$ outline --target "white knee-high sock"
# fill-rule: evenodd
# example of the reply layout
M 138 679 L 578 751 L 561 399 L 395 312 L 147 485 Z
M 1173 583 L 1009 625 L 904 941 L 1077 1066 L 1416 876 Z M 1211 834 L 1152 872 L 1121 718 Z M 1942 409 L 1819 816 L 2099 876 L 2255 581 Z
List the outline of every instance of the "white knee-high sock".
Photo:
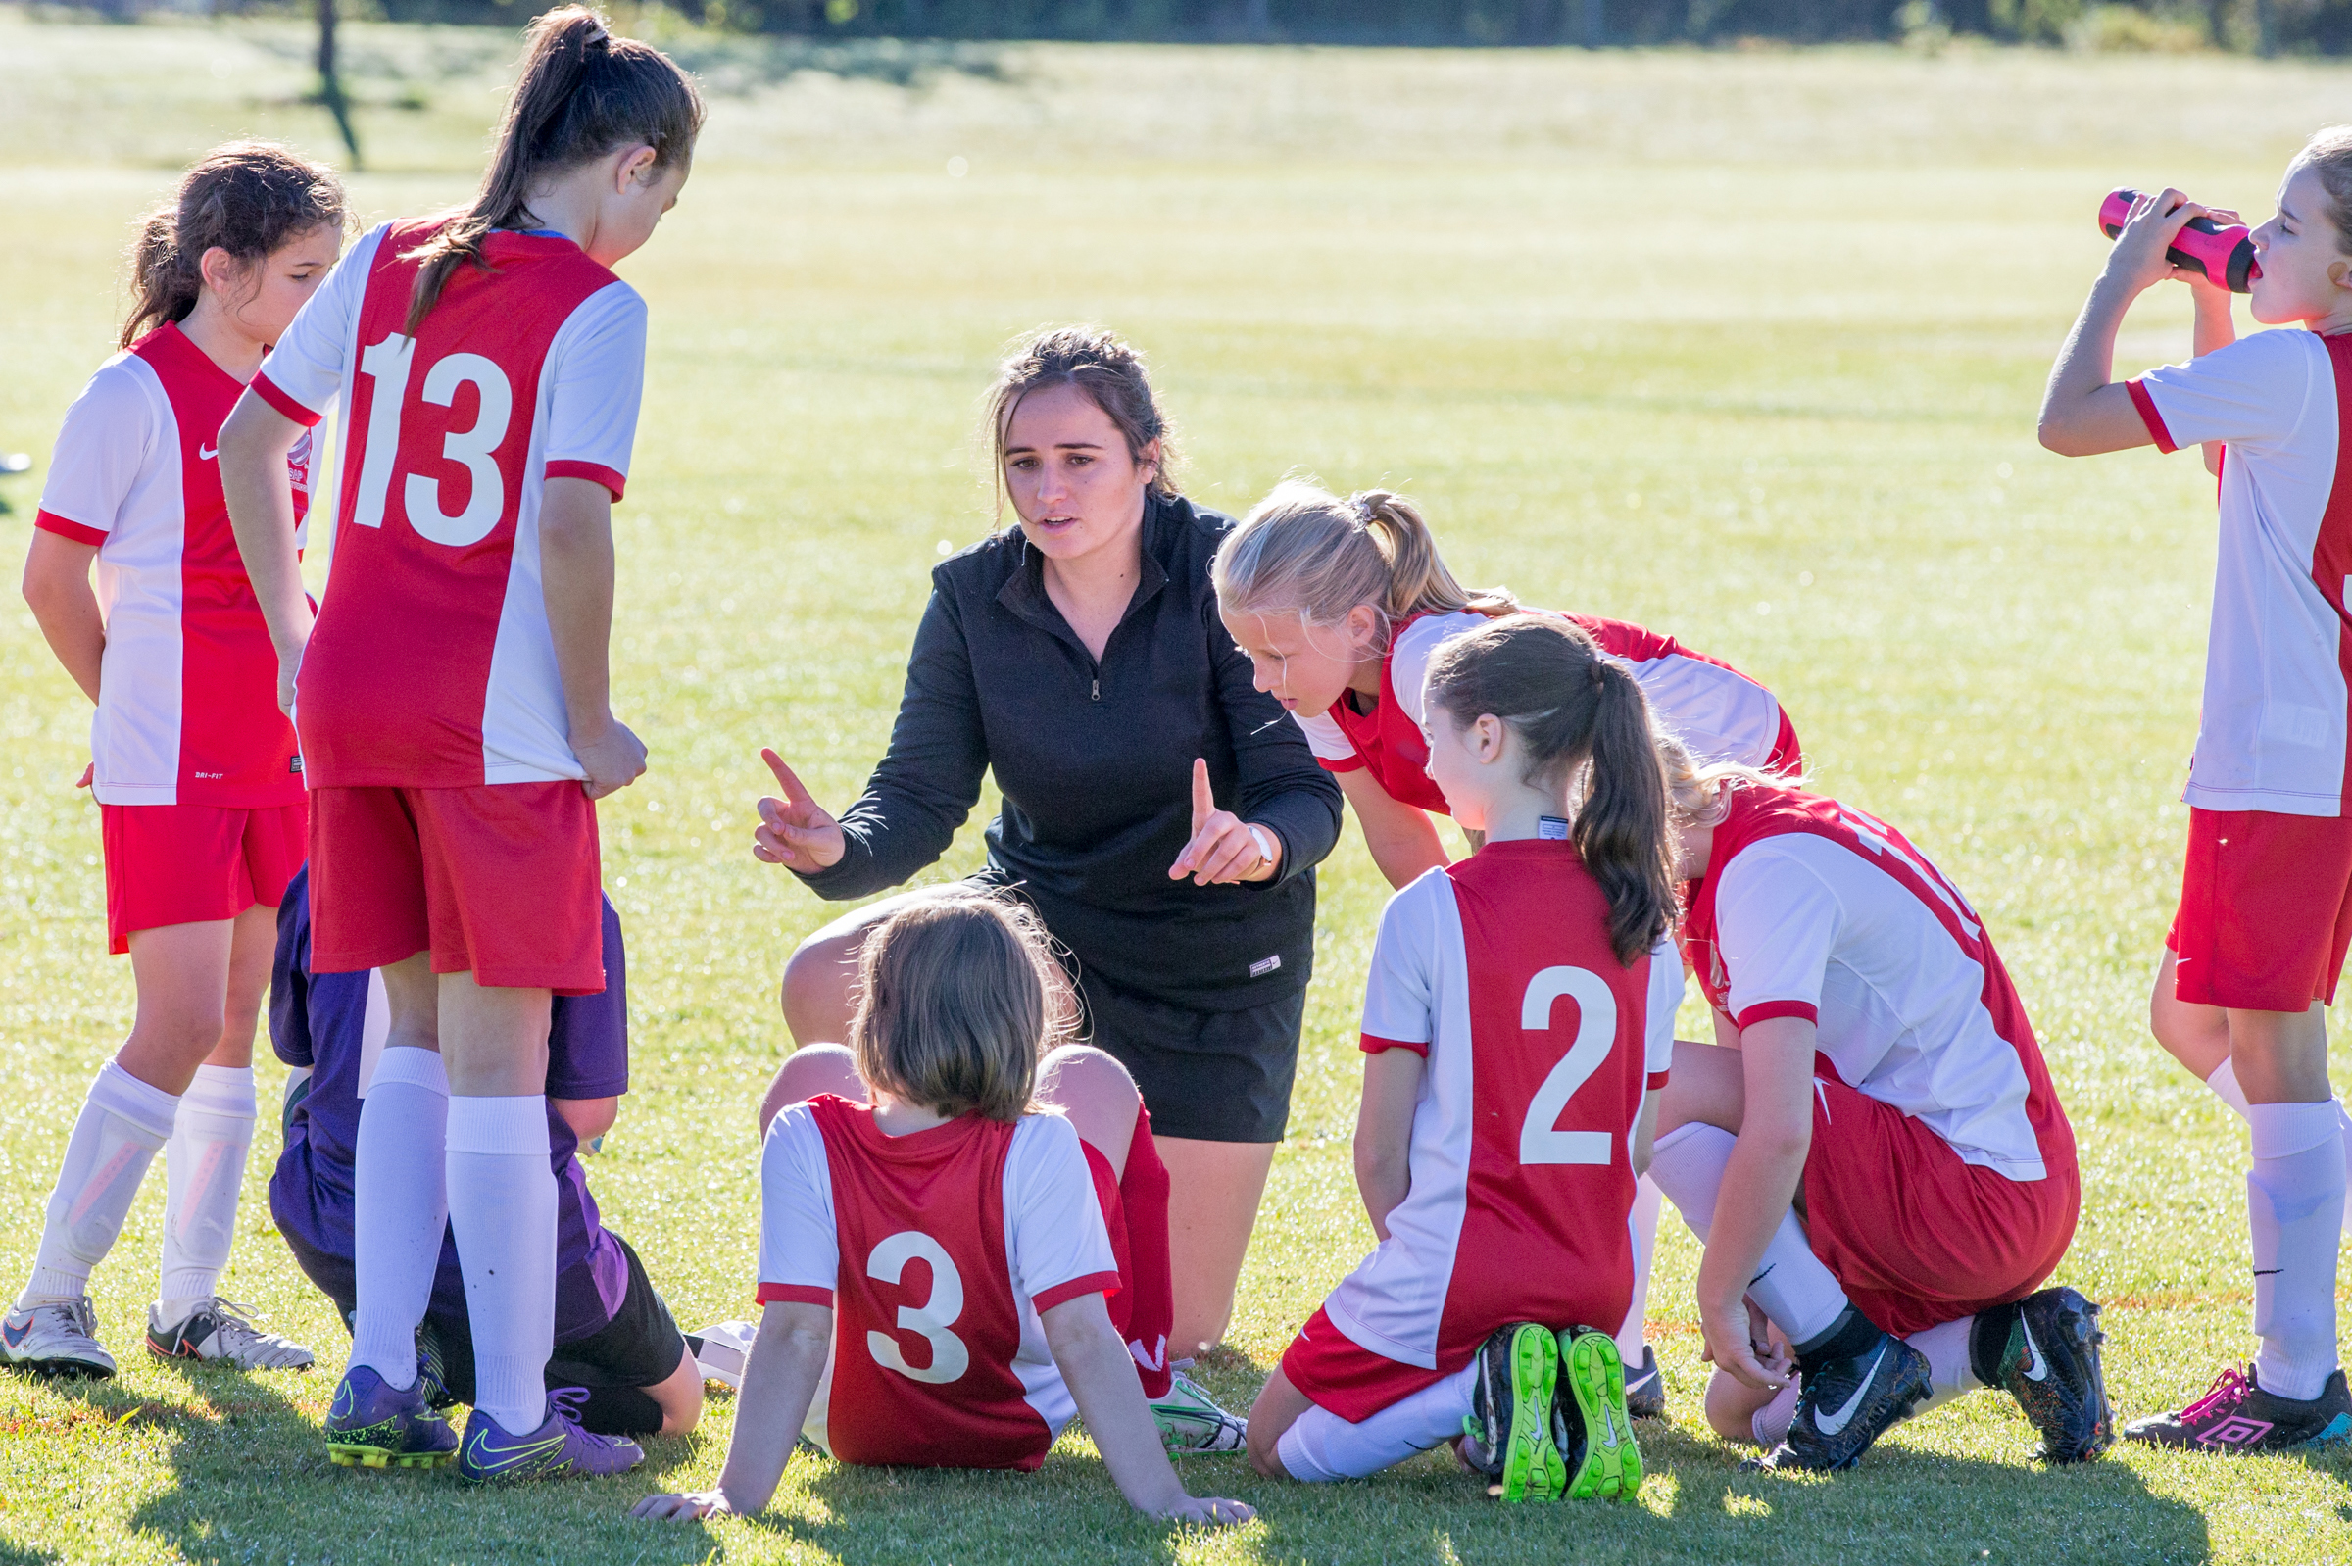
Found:
M 1907 1337 L 1907 1343 L 1926 1356 L 1930 1365 L 1932 1396 L 1914 1408 L 1913 1415 L 1922 1414 L 1965 1393 L 1984 1386 L 1975 1373 L 1970 1352 L 1974 1316 L 1939 1324 Z
M 2294 1400 L 2318 1397 L 2338 1361 L 2335 1299 L 2338 1247 L 2344 1216 L 2346 1178 L 2337 1127 L 2338 1104 L 2335 1101 L 2250 1105 L 2253 1167 L 2248 1179 L 2248 1210 L 2255 1280 L 2255 1330 L 2261 1341 L 2256 1365 L 2262 1387 Z
M 2214 1093 L 2242 1118 L 2249 1118 L 2249 1103 L 2234 1072 L 2234 1057 L 2228 1057 L 2205 1081 Z M 2336 1123 L 2343 1148 L 2348 1179 L 2352 1179 L 2352 1115 L 2347 1115 L 2340 1098 L 2336 1102 Z M 2347 1209 L 2347 1221 L 2352 1223 L 2352 1209 Z
M 457 1097 L 451 1101 L 448 1133 L 448 1192 L 475 1347 L 476 1405 L 511 1435 L 532 1433 L 546 1421 L 545 1370 L 553 1346 L 557 1237 L 557 1188 L 551 1165 L 545 1097 Z
M 1463 1418 L 1470 1413 L 1477 1369 L 1475 1360 L 1463 1370 L 1396 1402 L 1359 1423 L 1349 1423 L 1320 1407 L 1310 1407 L 1281 1436 L 1276 1448 L 1284 1468 L 1294 1479 L 1303 1482 L 1326 1482 L 1370 1476 L 1462 1433 Z
M 1801 1346 L 1831 1328 L 1849 1304 L 1840 1285 L 1814 1254 L 1793 1210 L 1784 1216 L 1746 1292 L 1792 1345 Z M 1737 1138 L 1725 1129 L 1689 1122 L 1657 1141 L 1649 1173 L 1704 1245 L 1707 1240 L 1723 1179 Z
M 179 1098 L 148 1085 L 110 1060 L 95 1074 L 70 1138 L 47 1207 L 32 1277 L 18 1301 L 21 1306 L 46 1300 L 73 1299 L 85 1294 L 90 1273 L 112 1248 L 147 1169 L 172 1133 Z
M 414 1336 L 427 1309 L 448 1220 L 446 1139 L 449 1100 L 445 1069 L 439 1053 L 413 1047 L 386 1047 L 363 1103 L 355 1158 L 355 1287 L 357 1295 L 352 1364 L 370 1366 L 393 1388 L 407 1389 L 417 1382 Z
M 1635 1201 L 1629 1218 L 1634 1253 L 1635 1274 L 1633 1294 L 1628 1315 L 1615 1337 L 1619 1352 L 1629 1372 L 1642 1366 L 1644 1354 L 1646 1310 L 1652 1265 L 1663 1200 L 1659 1187 L 1646 1173 L 1639 1180 Z
M 180 1099 L 172 1135 L 165 1149 L 169 1194 L 162 1250 L 160 1295 L 165 1323 L 176 1323 L 217 1293 L 218 1281 L 231 1250 L 241 1189 L 258 1114 L 253 1069 L 200 1065 L 188 1091 Z

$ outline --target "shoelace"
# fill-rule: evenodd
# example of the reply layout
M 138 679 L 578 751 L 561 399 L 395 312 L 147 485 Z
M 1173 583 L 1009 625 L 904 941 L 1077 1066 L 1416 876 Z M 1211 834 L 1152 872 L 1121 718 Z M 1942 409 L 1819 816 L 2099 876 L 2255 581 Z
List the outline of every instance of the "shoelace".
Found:
M 2185 1423 L 2198 1421 L 2209 1415 L 2227 1412 L 2244 1400 L 2253 1389 L 2241 1372 L 2230 1367 L 2219 1374 L 2205 1395 L 2181 1412 L 2180 1420 Z
M 616 1446 L 612 1439 L 587 1430 L 580 1420 L 584 1407 L 590 1396 L 590 1391 L 583 1387 L 566 1387 L 548 1390 L 548 1398 L 551 1414 L 561 1415 L 586 1443 L 609 1448 Z

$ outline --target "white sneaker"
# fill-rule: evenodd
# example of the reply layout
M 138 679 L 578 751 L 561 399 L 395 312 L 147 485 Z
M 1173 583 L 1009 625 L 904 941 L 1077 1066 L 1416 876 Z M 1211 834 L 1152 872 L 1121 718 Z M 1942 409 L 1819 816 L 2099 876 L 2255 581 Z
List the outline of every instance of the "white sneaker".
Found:
M 703 1377 L 739 1391 L 750 1348 L 756 1333 L 756 1326 L 749 1321 L 733 1320 L 710 1325 L 685 1337 Z
M 1166 1449 L 1172 1454 L 1236 1452 L 1247 1446 L 1248 1421 L 1224 1411 L 1207 1392 L 1182 1371 L 1177 1371 L 1167 1395 L 1149 1403 Z
M 0 1322 L 0 1362 L 47 1375 L 112 1377 L 118 1369 L 115 1360 L 95 1337 L 95 1313 L 92 1298 L 87 1294 L 74 1299 L 44 1301 L 11 1311 Z
M 174 1326 L 161 1322 L 162 1302 L 150 1306 L 147 1348 L 157 1357 L 225 1363 L 243 1370 L 306 1369 L 316 1361 L 312 1350 L 280 1335 L 260 1328 L 250 1320 L 255 1309 L 215 1296 L 204 1300 Z

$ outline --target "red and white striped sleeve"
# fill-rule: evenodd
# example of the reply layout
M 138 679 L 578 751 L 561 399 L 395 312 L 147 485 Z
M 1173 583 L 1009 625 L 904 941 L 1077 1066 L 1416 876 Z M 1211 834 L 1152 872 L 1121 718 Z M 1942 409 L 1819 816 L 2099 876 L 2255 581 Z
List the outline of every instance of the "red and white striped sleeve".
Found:
M 642 398 L 647 314 L 641 296 L 617 280 L 582 301 L 556 335 L 549 350 L 548 372 L 552 380 L 545 453 L 544 477 L 585 479 L 605 486 L 616 502 L 623 497 Z
M 115 527 L 122 508 L 166 432 L 150 388 L 153 379 L 132 368 L 129 355 L 121 355 L 100 368 L 68 411 L 55 447 L 34 521 L 36 528 L 90 546 L 101 546 Z M 165 455 L 176 464 L 177 453 Z
M 252 385 L 253 393 L 286 417 L 306 427 L 317 425 L 329 412 L 353 367 L 349 362 L 360 350 L 355 341 L 360 312 L 374 260 L 390 224 L 372 230 L 345 254 L 317 291 L 306 301 L 283 336 L 267 357 Z
M 839 1276 L 840 1243 L 833 1203 L 830 1169 L 822 1135 L 811 1107 L 806 1102 L 781 1110 L 770 1127 L 761 1154 L 761 1224 L 757 1300 L 760 1302 L 793 1301 L 832 1307 Z

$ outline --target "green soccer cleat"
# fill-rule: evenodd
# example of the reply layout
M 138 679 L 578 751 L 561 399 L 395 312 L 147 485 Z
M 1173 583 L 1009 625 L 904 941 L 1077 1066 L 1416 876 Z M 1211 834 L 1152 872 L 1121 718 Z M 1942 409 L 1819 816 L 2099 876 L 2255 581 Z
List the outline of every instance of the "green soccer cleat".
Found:
M 1465 1440 L 1459 1451 L 1465 1463 L 1488 1477 L 1488 1494 L 1511 1501 L 1551 1499 L 1560 1496 L 1567 1480 L 1566 1466 L 1553 1435 L 1553 1409 L 1560 1363 L 1559 1346 L 1551 1331 L 1537 1323 L 1511 1324 L 1490 1336 L 1478 1351 L 1471 1413 L 1464 1421 Z
M 1622 1358 L 1611 1336 L 1590 1329 L 1579 1329 L 1562 1350 L 1553 1410 L 1555 1447 L 1566 1457 L 1568 1479 L 1561 1495 L 1580 1499 L 1602 1496 L 1632 1501 L 1641 1488 L 1644 1467 L 1628 1407 Z
M 1171 1388 L 1164 1396 L 1150 1401 L 1150 1409 L 1168 1454 L 1239 1452 L 1247 1446 L 1248 1422 L 1222 1409 L 1208 1392 L 1180 1370 L 1173 1374 Z

